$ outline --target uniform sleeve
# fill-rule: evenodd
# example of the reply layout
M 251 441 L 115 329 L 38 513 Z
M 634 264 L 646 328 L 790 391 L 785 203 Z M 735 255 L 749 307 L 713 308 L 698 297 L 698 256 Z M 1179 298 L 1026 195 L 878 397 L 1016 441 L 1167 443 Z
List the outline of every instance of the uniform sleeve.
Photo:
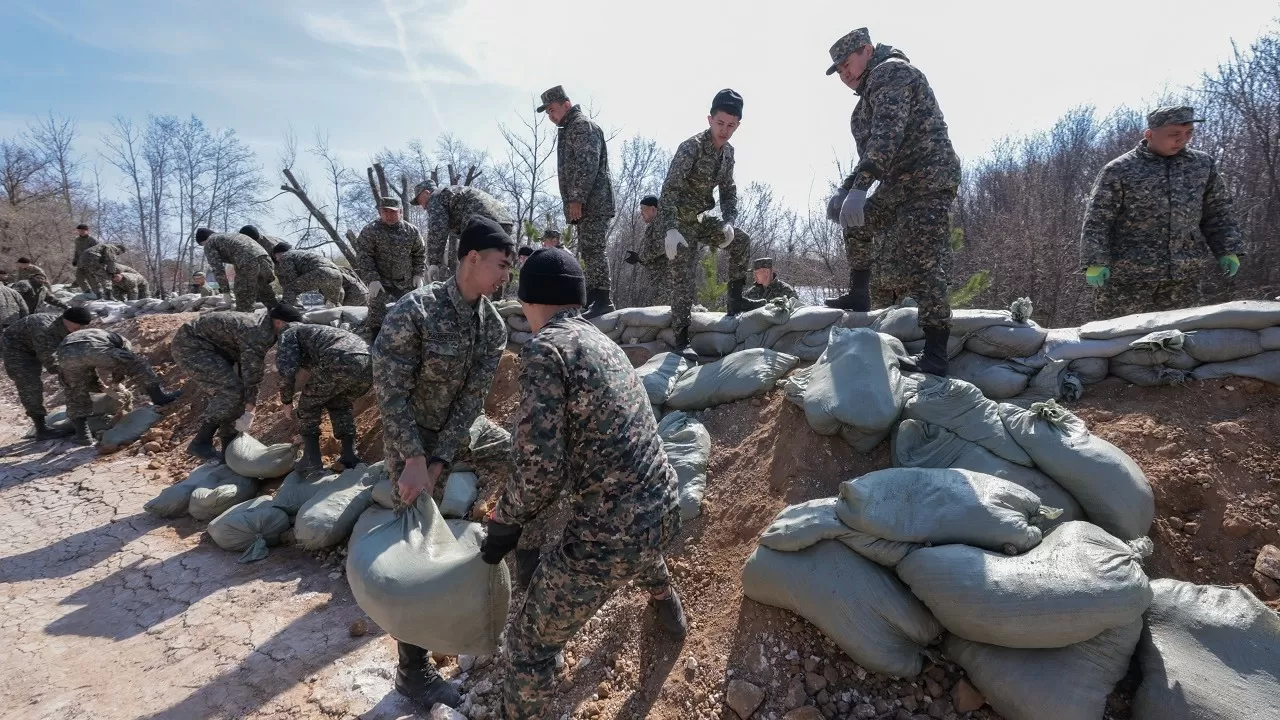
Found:
M 798 299 L 798 294 L 794 287 L 787 283 L 783 283 L 784 296 Z
M 275 263 L 275 269 L 276 275 L 283 288 L 287 289 L 293 283 L 296 278 L 295 269 L 292 260 L 289 254 L 285 254 L 278 263 Z
M 595 183 L 600 164 L 600 147 L 596 141 L 594 129 L 590 122 L 578 121 L 569 124 L 565 129 L 565 139 L 569 167 L 560 170 L 566 174 L 564 205 L 574 202 L 585 203 L 589 194 Z
M 1216 162 L 1211 161 L 1210 174 L 1204 198 L 1202 216 L 1200 227 L 1207 244 L 1216 258 L 1231 254 L 1240 254 L 1242 250 L 1241 236 L 1232 211 L 1232 200 L 1223 180 L 1216 167 Z
M 1095 265 L 1107 267 L 1111 264 L 1111 237 L 1115 222 L 1119 214 L 1123 197 L 1123 186 L 1114 167 L 1109 165 L 1101 171 L 1093 187 L 1086 209 L 1080 240 L 1080 261 L 1083 268 Z
M 734 174 L 736 161 L 734 156 L 731 152 L 726 154 L 725 161 L 722 169 L 719 187 L 719 201 L 722 220 L 727 223 L 736 223 L 738 203 L 737 189 Z
M 117 262 L 118 252 L 113 249 L 109 249 L 104 252 L 105 268 L 106 274 L 110 276 L 115 274 L 121 272 Z
M 567 402 L 566 369 L 562 358 L 553 345 L 539 342 L 536 338 L 527 344 L 521 355 L 521 416 L 514 440 L 515 468 L 498 501 L 495 516 L 500 522 L 525 525 L 557 498 L 569 473 L 567 450 L 565 443 L 565 425 L 567 421 Z
M 656 234 L 658 220 L 656 217 L 646 228 L 644 234 L 639 254 L 641 263 L 647 266 L 652 264 L 660 258 L 664 256 L 665 249 L 663 245 L 662 238 Z
M 47 289 L 45 292 L 44 302 L 45 302 L 51 305 L 65 310 L 69 308 L 67 304 L 61 301 L 49 291 Z
M 676 227 L 677 206 L 686 200 L 685 196 L 688 175 L 693 169 L 697 147 L 695 141 L 687 140 L 679 146 L 672 160 L 662 188 L 658 217 L 654 221 L 658 235 L 663 237 L 667 231 Z
M 356 271 L 358 275 L 366 284 L 380 279 L 375 259 L 375 240 L 374 236 L 375 230 L 371 223 L 363 228 L 357 238 L 356 247 Z
M 419 229 L 415 225 L 405 222 L 409 228 L 414 239 L 410 247 L 411 276 L 425 276 L 426 264 L 426 249 L 423 237 Z
M 443 265 L 444 255 L 449 233 L 449 216 L 442 196 L 434 193 L 427 204 L 427 264 L 434 265 Z M 447 192 L 445 189 L 439 192 Z
M 869 136 L 858 163 L 853 170 L 853 183 L 850 189 L 865 190 L 891 166 L 902 144 L 914 94 L 913 86 L 917 81 L 916 76 L 908 66 L 902 63 L 893 62 L 884 64 L 874 70 L 868 80 L 867 99 L 874 109 Z
M 247 339 L 242 347 L 239 361 L 241 378 L 244 386 L 244 403 L 257 405 L 259 386 L 264 376 L 265 356 L 270 347 L 263 347 L 255 337 Z M 256 336 L 256 332 L 250 334 Z
M 219 252 L 216 246 L 207 241 L 205 242 L 204 249 L 206 261 L 213 270 L 217 284 L 221 292 L 225 294 L 230 291 L 230 286 L 226 274 L 225 265 Z
M 296 377 L 301 361 L 301 348 L 299 338 L 299 333 L 291 329 L 286 331 L 280 335 L 277 346 L 276 364 L 280 382 L 280 395 L 282 403 L 291 405 L 295 392 Z
M 387 456 L 403 460 L 425 454 L 415 417 L 412 400 L 421 360 L 422 315 L 414 302 L 405 301 L 396 303 L 388 312 L 372 349 L 374 383 L 383 424 L 384 447 Z
M 472 368 L 451 410 L 447 426 L 438 435 L 432 455 L 451 464 L 457 454 L 470 440 L 470 427 L 483 411 L 485 401 L 495 378 L 505 343 L 504 337 L 502 342 L 494 342 L 491 347 L 483 348 L 484 354 Z

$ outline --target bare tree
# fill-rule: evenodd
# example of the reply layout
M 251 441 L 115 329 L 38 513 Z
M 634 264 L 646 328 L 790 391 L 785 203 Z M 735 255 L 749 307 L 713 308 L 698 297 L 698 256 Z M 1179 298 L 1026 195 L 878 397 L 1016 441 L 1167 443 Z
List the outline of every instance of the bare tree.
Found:
M 519 226 L 530 224 L 536 225 L 538 220 L 559 216 L 558 197 L 552 192 L 555 169 L 553 157 L 555 150 L 555 129 L 543 113 L 532 113 L 532 117 L 520 117 L 516 128 L 500 123 L 499 128 L 505 142 L 504 159 L 496 169 L 496 188 L 515 209 L 513 216 Z
M 623 260 L 627 250 L 640 252 L 646 227 L 639 215 L 640 200 L 647 195 L 658 195 L 672 157 L 654 139 L 637 136 L 621 142 L 619 161 L 613 168 L 613 189 L 617 213 L 611 226 L 609 240 L 610 273 L 613 279 L 613 301 L 620 306 L 650 305 L 661 299 L 654 296 L 652 282 L 643 268 L 626 264 Z
M 47 160 L 20 141 L 6 141 L 0 141 L 0 184 L 8 204 L 15 207 L 28 199 L 37 199 L 44 194 L 38 186 L 39 178 L 47 166 Z
M 81 161 L 74 153 L 73 147 L 77 134 L 77 123 L 71 118 L 59 118 L 50 113 L 47 117 L 30 127 L 28 131 L 35 145 L 40 151 L 57 184 L 58 192 L 62 198 L 68 219 L 76 220 L 72 194 L 81 187 L 78 180 Z

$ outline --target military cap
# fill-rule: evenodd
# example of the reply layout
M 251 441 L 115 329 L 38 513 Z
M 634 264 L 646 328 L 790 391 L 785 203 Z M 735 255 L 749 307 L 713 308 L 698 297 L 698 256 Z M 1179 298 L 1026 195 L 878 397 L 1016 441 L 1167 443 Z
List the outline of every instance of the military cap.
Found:
M 643 206 L 658 207 L 659 203 L 659 199 L 653 195 L 647 195 L 640 201 L 640 205 Z
M 535 250 L 530 246 L 521 246 L 517 253 L 519 257 L 527 257 L 531 255 Z
M 197 271 L 199 272 L 194 272 L 191 277 L 192 277 L 193 279 L 198 277 L 200 278 L 204 278 L 205 276 L 205 272 L 201 272 Z
M 18 264 L 30 264 L 31 260 L 25 257 L 19 257 L 17 261 Z
M 559 230 L 551 229 L 544 230 L 543 239 L 554 239 L 558 240 L 561 239 L 561 233 Z
M 91 324 L 93 320 L 93 316 L 87 308 L 81 307 L 74 307 L 68 309 L 62 314 L 62 318 L 73 323 L 80 325 L 87 325 Z
M 731 89 L 726 88 L 718 92 L 713 99 L 711 107 L 710 114 L 722 111 L 741 119 L 743 107 L 743 99 L 741 95 Z
M 436 183 L 429 178 L 416 184 L 413 189 L 412 198 L 409 203 L 412 205 L 419 205 L 418 198 L 424 191 L 429 191 L 434 192 L 436 189 Z
M 241 227 L 238 232 L 251 238 L 257 241 L 261 241 L 261 235 L 260 230 L 255 226 L 250 224 Z
M 214 234 L 211 229 L 201 227 L 196 230 L 195 237 L 197 243 L 202 245 L 208 238 Z
M 543 92 L 540 97 L 542 104 L 536 108 L 536 112 L 544 112 L 548 106 L 553 103 L 566 102 L 568 98 L 562 86 L 558 85 Z
M 88 230 L 90 229 L 88 225 L 86 224 L 81 223 L 76 226 L 77 231 L 78 230 Z
M 400 210 L 401 206 L 400 202 L 397 198 L 391 197 L 382 197 L 379 201 L 379 209 L 393 209 Z
M 1168 125 L 1204 122 L 1202 118 L 1197 118 L 1194 108 L 1189 106 L 1164 106 L 1156 109 L 1147 115 L 1148 129 L 1154 130 Z
M 754 260 L 753 265 L 753 270 L 764 269 L 773 269 L 773 259 L 768 257 L 762 257 Z
M 491 249 L 497 249 L 513 254 L 516 250 L 514 241 L 500 224 L 488 217 L 480 215 L 471 215 L 465 220 L 465 224 L 460 234 L 457 253 L 459 259 L 465 258 L 470 251 L 480 252 Z
M 829 52 L 832 62 L 831 66 L 826 70 L 826 75 L 830 75 L 836 72 L 839 66 L 847 57 L 863 47 L 872 44 L 868 29 L 864 27 L 854 30 L 843 36 L 832 45 Z
M 272 248 L 271 254 L 277 254 L 286 253 L 291 251 L 292 247 L 290 243 L 281 241 Z
M 282 303 L 278 303 L 268 311 L 269 317 L 286 322 L 293 323 L 302 322 L 303 317 L 300 311 L 292 305 Z

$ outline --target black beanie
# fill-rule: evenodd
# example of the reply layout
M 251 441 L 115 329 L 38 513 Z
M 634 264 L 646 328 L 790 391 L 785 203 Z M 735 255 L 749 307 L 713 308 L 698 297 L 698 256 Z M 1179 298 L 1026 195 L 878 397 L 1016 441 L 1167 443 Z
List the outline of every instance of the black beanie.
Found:
M 78 230 L 88 230 L 90 229 L 88 225 L 81 223 L 83 224 L 78 224 L 76 228 Z
M 576 258 L 569 252 L 561 248 L 539 248 L 526 260 L 520 271 L 518 299 L 528 303 L 548 305 L 586 305 L 587 293 L 585 276 Z
M 19 259 L 18 257 L 17 263 L 22 264 L 30 264 L 31 262 L 28 258 L 24 257 L 20 257 Z
M 238 232 L 247 236 L 248 236 L 256 241 L 260 241 L 261 237 L 260 232 L 256 226 L 250 225 L 244 225 Z
M 659 203 L 659 198 L 653 195 L 648 195 L 641 199 L 640 204 L 642 206 L 658 207 Z
M 534 251 L 532 247 L 528 246 L 521 246 L 518 251 L 518 257 L 527 257 L 531 255 Z
M 721 111 L 736 117 L 740 120 L 742 118 L 743 104 L 743 97 L 731 89 L 726 88 L 718 92 L 713 99 L 710 111 L 712 115 Z
M 291 305 L 279 303 L 269 310 L 268 314 L 271 318 L 291 323 L 300 322 L 304 319 L 299 310 Z
M 197 244 L 203 244 L 213 233 L 213 231 L 203 227 L 196 230 L 195 237 Z
M 472 215 L 466 219 L 464 227 L 461 233 L 457 253 L 457 258 L 462 259 L 471 251 L 480 251 L 492 249 L 501 249 L 510 254 L 515 254 L 515 243 L 508 233 L 495 221 L 490 218 L 479 215 Z
M 275 245 L 272 250 L 272 254 L 286 253 L 292 250 L 292 246 L 287 242 L 280 242 Z
M 92 323 L 93 317 L 89 310 L 83 307 L 74 307 L 68 309 L 63 313 L 62 318 L 73 323 L 81 325 L 88 325 Z

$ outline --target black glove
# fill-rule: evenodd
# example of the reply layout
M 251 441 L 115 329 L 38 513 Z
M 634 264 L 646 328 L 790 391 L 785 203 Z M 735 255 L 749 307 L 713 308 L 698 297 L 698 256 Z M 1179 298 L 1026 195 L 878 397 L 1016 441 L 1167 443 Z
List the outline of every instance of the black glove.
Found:
M 624 262 L 631 265 L 635 265 L 640 263 L 640 257 L 636 251 L 627 251 L 624 258 Z
M 504 556 L 516 548 L 522 532 L 522 526 L 505 524 L 490 519 L 486 524 L 486 535 L 481 544 L 481 554 L 485 563 L 495 565 L 501 562 Z

